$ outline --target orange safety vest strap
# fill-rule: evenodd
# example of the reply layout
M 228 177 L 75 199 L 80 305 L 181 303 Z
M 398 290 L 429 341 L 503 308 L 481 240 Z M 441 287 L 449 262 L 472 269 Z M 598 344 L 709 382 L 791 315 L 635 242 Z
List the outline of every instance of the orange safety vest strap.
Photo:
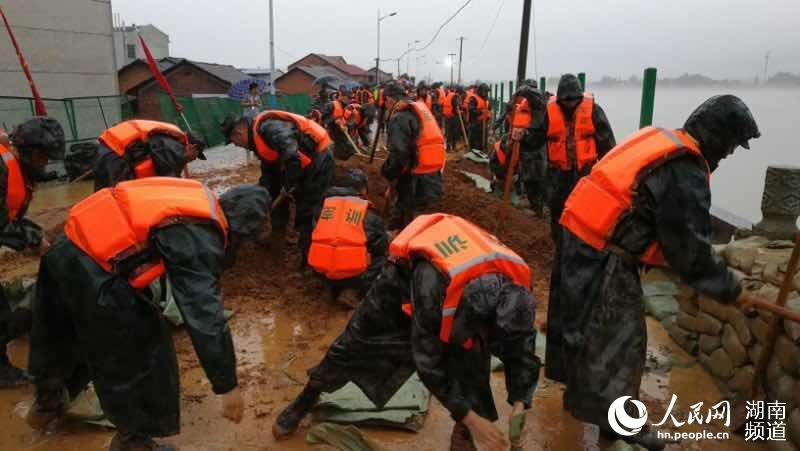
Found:
M 597 153 L 595 137 L 595 129 L 592 117 L 594 105 L 593 94 L 584 92 L 584 99 L 575 109 L 573 122 L 574 130 L 573 134 L 575 149 L 575 163 L 579 170 L 590 164 L 594 163 L 597 159 Z M 572 170 L 572 166 L 568 154 L 567 142 L 568 132 L 566 128 L 567 122 L 555 97 L 552 97 L 548 103 L 548 157 L 550 164 L 564 171 Z
M 449 276 L 447 291 L 443 305 L 440 338 L 443 342 L 449 342 L 454 319 L 466 285 L 477 277 L 490 273 L 503 273 L 515 283 L 530 289 L 530 270 L 525 261 L 487 232 L 460 217 L 439 213 L 430 215 L 420 215 L 390 243 L 390 255 L 395 259 L 409 261 L 412 255 L 421 255 L 426 258 L 441 272 Z M 460 344 L 468 349 L 472 346 L 471 340 Z M 407 315 L 411 308 L 403 308 Z
M 367 248 L 367 240 L 364 224 L 370 205 L 369 201 L 357 197 L 343 196 L 336 196 L 325 199 L 318 221 L 312 233 L 311 242 L 308 257 L 308 263 L 310 267 L 330 280 L 339 280 L 357 277 L 364 273 L 370 264 L 371 258 Z
M 143 288 L 164 273 L 163 261 L 156 255 L 148 255 L 152 250 L 150 243 L 150 233 L 156 228 L 171 224 L 182 219 L 205 220 L 217 225 L 227 242 L 228 223 L 214 193 L 197 181 L 163 177 L 154 177 L 120 183 L 113 188 L 102 189 L 72 207 L 64 229 L 66 237 L 105 270 L 128 278 L 128 282 L 135 288 Z M 125 267 L 126 262 L 135 262 L 146 257 L 146 261 L 133 268 Z
M 0 144 L 0 156 L 5 164 L 7 173 L 7 182 L 5 203 L 8 214 L 7 220 L 10 222 L 20 219 L 21 215 L 24 211 L 30 198 L 25 182 L 24 176 L 18 160 L 10 149 L 4 145 Z
M 613 236 L 619 220 L 632 208 L 635 190 L 641 176 L 648 173 L 653 169 L 673 159 L 690 153 L 701 160 L 708 170 L 707 164 L 695 142 L 684 133 L 653 127 L 646 127 L 635 133 L 614 148 L 593 168 L 591 173 L 580 180 L 566 202 L 564 211 L 559 223 L 595 249 L 617 251 L 616 247 L 610 246 L 608 242 Z M 651 243 L 643 254 L 634 257 L 649 265 L 664 266 L 665 262 L 658 243 Z
M 147 141 L 151 135 L 158 133 L 168 135 L 178 140 L 184 145 L 188 145 L 188 137 L 182 130 L 173 124 L 159 121 L 141 120 L 128 120 L 120 123 L 104 131 L 98 138 L 106 146 L 120 156 L 124 156 L 129 145 L 137 141 Z
M 495 154 L 497 157 L 497 159 L 501 166 L 505 167 L 506 163 L 506 155 L 501 145 L 501 141 L 496 141 L 494 145 Z
M 439 126 L 431 112 L 424 103 L 420 101 L 414 102 L 402 102 L 397 105 L 398 110 L 412 109 L 415 113 L 420 122 L 420 131 L 416 141 L 417 147 L 417 166 L 411 169 L 412 174 L 427 174 L 441 171 L 444 167 L 446 156 L 445 141 Z
M 279 153 L 270 147 L 260 134 L 259 129 L 264 120 L 280 120 L 292 122 L 297 126 L 298 132 L 307 135 L 316 143 L 316 149 L 299 149 L 298 154 L 302 168 L 304 169 L 312 163 L 313 159 L 306 154 L 321 153 L 325 151 L 332 142 L 330 136 L 323 126 L 312 120 L 303 116 L 279 110 L 271 110 L 260 113 L 253 122 L 253 128 L 252 132 L 257 154 L 262 160 L 272 163 L 276 162 L 279 158 Z

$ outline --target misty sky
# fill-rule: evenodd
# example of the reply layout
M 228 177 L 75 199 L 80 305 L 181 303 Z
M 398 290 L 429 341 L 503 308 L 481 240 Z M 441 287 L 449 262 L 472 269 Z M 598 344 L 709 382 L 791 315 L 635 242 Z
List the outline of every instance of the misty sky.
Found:
M 800 0 L 574 0 L 568 3 L 556 0 L 534 0 L 538 75 L 556 76 L 560 73 L 586 71 L 590 77 L 639 75 L 646 66 L 658 66 L 660 76 L 676 76 L 686 72 L 699 72 L 717 78 L 751 79 L 763 73 L 765 52 L 770 51 L 769 74 L 781 71 L 800 72 Z M 344 56 L 350 62 L 366 68 L 373 66 L 376 52 L 376 10 L 399 13 L 382 21 L 381 58 L 394 58 L 406 51 L 409 42 L 419 40 L 426 45 L 441 24 L 466 0 L 275 0 L 276 67 L 281 68 L 310 52 Z M 170 34 L 172 55 L 203 61 L 231 64 L 241 67 L 269 66 L 268 0 L 112 0 L 114 12 L 121 14 L 126 23 L 153 24 Z M 413 54 L 410 73 L 448 81 L 451 69 L 445 64 L 448 53 L 458 52 L 458 37 L 464 35 L 464 80 L 494 80 L 515 78 L 523 0 L 472 0 L 427 49 Z M 533 33 L 529 46 L 528 77 L 535 76 Z M 396 62 L 381 62 L 383 68 L 396 73 Z M 405 73 L 408 59 L 403 58 L 400 69 Z M 497 22 L 489 34 L 495 16 Z

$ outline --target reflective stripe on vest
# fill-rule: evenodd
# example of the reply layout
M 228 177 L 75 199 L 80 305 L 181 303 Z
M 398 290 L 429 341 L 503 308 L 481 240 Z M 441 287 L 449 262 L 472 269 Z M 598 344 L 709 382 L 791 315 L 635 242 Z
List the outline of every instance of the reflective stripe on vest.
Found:
M 123 182 L 114 187 L 100 190 L 72 207 L 64 229 L 66 237 L 106 271 L 127 278 L 132 287 L 142 289 L 165 272 L 163 262 L 151 246 L 150 233 L 157 228 L 177 223 L 181 220 L 206 221 L 216 225 L 226 241 L 228 224 L 214 193 L 198 181 L 164 177 L 153 177 Z
M 18 220 L 24 213 L 30 200 L 30 194 L 27 189 L 23 173 L 18 160 L 10 149 L 4 145 L 0 144 L 0 157 L 5 165 L 6 169 L 6 197 L 4 199 L 8 213 L 7 221 L 12 222 Z
M 417 150 L 417 165 L 410 171 L 414 174 L 427 174 L 441 171 L 445 163 L 446 154 L 444 137 L 438 124 L 430 111 L 425 104 L 420 101 L 414 102 L 400 102 L 396 105 L 398 110 L 413 109 L 420 122 L 420 131 L 416 142 Z
M 316 145 L 316 149 L 298 149 L 298 154 L 302 168 L 306 168 L 313 160 L 305 153 L 321 153 L 325 151 L 332 142 L 326 130 L 319 124 L 314 121 L 300 115 L 278 110 L 271 110 L 260 113 L 253 122 L 253 128 L 252 132 L 257 154 L 263 160 L 270 163 L 278 161 L 280 154 L 270 147 L 266 141 L 262 138 L 259 132 L 259 128 L 263 121 L 268 120 L 280 120 L 292 122 L 296 125 L 298 132 L 309 136 Z
M 165 134 L 179 141 L 184 147 L 188 145 L 188 137 L 182 130 L 173 124 L 164 122 L 144 120 L 129 120 L 116 125 L 103 132 L 98 138 L 102 143 L 120 157 L 125 157 L 129 146 L 137 141 L 146 143 L 153 134 Z M 131 161 L 136 179 L 156 176 L 154 165 L 149 155 L 137 161 Z
M 370 263 L 370 257 L 367 247 L 367 240 L 364 224 L 370 203 L 363 199 L 357 197 L 343 196 L 325 198 L 319 219 L 312 234 L 308 258 L 308 263 L 314 270 L 330 280 L 339 280 L 357 277 L 365 272 Z
M 566 202 L 560 223 L 594 249 L 605 250 L 609 248 L 608 240 L 612 238 L 620 218 L 631 211 L 636 189 L 642 176 L 648 174 L 654 169 L 677 157 L 692 155 L 700 159 L 707 172 L 708 166 L 697 145 L 686 133 L 653 127 L 646 127 L 627 138 L 613 149 L 594 166 L 590 174 L 579 181 Z M 662 267 L 665 263 L 657 243 L 652 243 L 641 256 L 637 256 L 643 263 Z
M 473 280 L 486 274 L 497 273 L 506 275 L 516 284 L 531 290 L 531 280 L 530 269 L 523 259 L 493 236 L 479 227 L 457 216 L 439 213 L 428 215 L 421 215 L 409 224 L 390 244 L 389 251 L 391 258 L 409 261 L 414 257 L 422 257 L 429 261 L 441 272 L 450 278 L 442 308 L 442 320 L 439 338 L 446 343 L 450 342 L 454 318 L 460 304 L 465 287 Z M 468 349 L 472 348 L 472 338 L 462 343 L 456 343 Z M 412 314 L 410 306 L 402 308 L 406 314 Z
M 584 98 L 574 111 L 574 118 L 573 125 L 574 129 L 573 136 L 575 148 L 575 161 L 578 171 L 587 165 L 594 163 L 597 159 L 595 132 L 592 116 L 594 105 L 593 95 L 589 93 L 584 93 Z M 564 171 L 572 170 L 572 165 L 569 158 L 567 138 L 568 138 L 567 122 L 559 105 L 554 95 L 548 103 L 548 128 L 547 132 L 548 144 L 548 158 L 551 164 Z

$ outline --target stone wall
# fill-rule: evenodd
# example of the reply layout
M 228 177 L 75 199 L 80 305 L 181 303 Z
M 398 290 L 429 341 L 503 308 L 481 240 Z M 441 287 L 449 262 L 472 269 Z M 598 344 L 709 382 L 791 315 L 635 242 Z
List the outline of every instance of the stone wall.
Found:
M 674 340 L 697 359 L 716 380 L 724 392 L 731 394 L 733 399 L 742 398 L 750 389 L 759 357 L 766 338 L 772 313 L 759 311 L 757 316 L 749 317 L 733 306 L 723 305 L 698 293 L 684 284 L 678 284 L 673 294 L 678 305 L 664 307 L 664 303 L 648 299 L 648 310 L 661 320 Z M 765 384 L 769 401 L 778 400 L 787 404 L 787 442 L 770 442 L 771 449 L 800 450 L 800 339 L 800 324 L 783 320 L 774 353 L 768 367 Z M 784 278 L 793 243 L 785 241 L 769 241 L 764 237 L 753 236 L 717 249 L 743 281 L 744 286 L 763 298 L 774 301 L 779 293 L 778 283 Z M 787 303 L 788 308 L 800 311 L 800 273 L 793 276 L 794 286 Z M 663 298 L 663 291 L 652 299 Z

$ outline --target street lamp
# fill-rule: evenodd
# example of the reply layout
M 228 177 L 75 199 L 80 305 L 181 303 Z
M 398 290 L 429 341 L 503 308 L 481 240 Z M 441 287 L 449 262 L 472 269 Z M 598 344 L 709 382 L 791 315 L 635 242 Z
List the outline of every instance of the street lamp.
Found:
M 380 25 L 383 20 L 389 17 L 397 15 L 397 12 L 393 12 L 387 15 L 381 16 L 379 8 L 377 14 L 377 46 L 376 69 L 376 84 L 379 85 L 380 83 L 380 71 L 379 67 L 380 59 Z
M 411 72 L 410 67 L 411 57 L 412 47 L 421 42 L 420 40 L 416 40 L 408 43 L 407 58 L 407 74 L 411 79 Z

